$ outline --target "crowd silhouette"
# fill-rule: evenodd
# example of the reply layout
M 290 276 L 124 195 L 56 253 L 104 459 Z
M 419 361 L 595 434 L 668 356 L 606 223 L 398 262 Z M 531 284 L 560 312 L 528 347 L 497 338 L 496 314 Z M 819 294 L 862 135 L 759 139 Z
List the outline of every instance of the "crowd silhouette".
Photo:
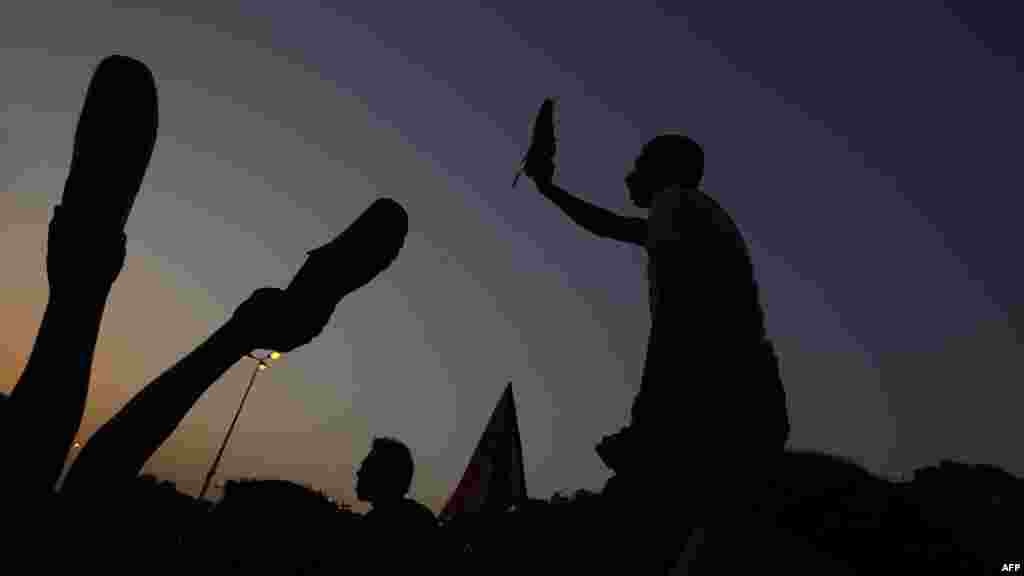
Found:
M 414 455 L 400 439 L 377 437 L 357 472 L 356 495 L 371 508 L 363 515 L 309 487 L 280 479 L 229 480 L 216 504 L 195 498 L 140 471 L 201 397 L 231 366 L 258 350 L 293 351 L 318 337 L 345 296 L 365 287 L 396 262 L 406 238 L 409 215 L 391 199 L 377 199 L 337 238 L 313 251 L 287 288 L 259 287 L 210 336 L 146 386 L 88 440 L 57 490 L 57 484 L 83 416 L 94 352 L 106 303 L 125 261 L 125 225 L 155 146 L 158 121 L 156 81 L 147 66 L 131 58 L 112 55 L 97 65 L 78 123 L 67 186 L 49 224 L 46 260 L 49 297 L 30 357 L 10 396 L 0 396 L 0 438 L 4 446 L 2 483 L 10 565 L 32 573 L 78 568 L 105 572 L 315 574 L 504 573 L 729 574 L 748 570 L 872 574 L 911 570 L 986 574 L 1023 558 L 1019 513 L 1024 511 L 1024 481 L 995 468 L 944 462 L 903 483 L 875 476 L 857 464 L 832 455 L 786 450 L 790 428 L 777 355 L 767 332 L 753 263 L 738 225 L 702 186 L 704 160 L 702 146 L 684 134 L 658 134 L 642 148 L 624 182 L 634 205 L 648 211 L 648 218 L 625 217 L 582 200 L 555 184 L 554 102 L 543 103 L 521 171 L 571 221 L 596 236 L 638 246 L 646 252 L 651 322 L 640 385 L 627 426 L 596 441 L 595 450 L 614 475 L 599 493 L 580 491 L 440 519 L 408 495 L 415 471 Z

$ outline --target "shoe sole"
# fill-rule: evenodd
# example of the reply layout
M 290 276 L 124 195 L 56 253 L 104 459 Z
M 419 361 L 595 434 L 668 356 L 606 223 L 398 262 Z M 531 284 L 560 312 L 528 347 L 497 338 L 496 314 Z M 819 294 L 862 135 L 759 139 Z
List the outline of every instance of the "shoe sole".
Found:
M 392 264 L 403 246 L 408 230 L 408 216 L 403 207 L 392 199 L 377 199 L 343 232 L 330 242 L 309 252 L 307 259 L 287 288 L 288 295 L 305 306 L 316 307 L 333 307 L 346 295 L 366 285 Z
M 101 229 L 117 226 L 119 231 L 123 230 L 138 193 L 155 145 L 158 121 L 157 90 L 152 72 L 140 61 L 115 54 L 101 61 L 91 79 L 75 132 L 72 159 L 62 198 L 65 212 L 88 216 Z

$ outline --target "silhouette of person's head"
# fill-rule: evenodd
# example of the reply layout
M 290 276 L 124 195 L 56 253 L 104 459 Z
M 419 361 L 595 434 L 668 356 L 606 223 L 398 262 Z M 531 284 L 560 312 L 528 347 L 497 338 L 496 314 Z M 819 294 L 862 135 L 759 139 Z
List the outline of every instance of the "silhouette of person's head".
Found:
M 414 465 L 410 449 L 400 441 L 390 438 L 374 438 L 370 453 L 362 462 L 357 472 L 356 493 L 359 499 L 375 505 L 382 503 L 401 500 L 410 489 L 414 471 Z
M 690 188 L 698 186 L 703 176 L 704 164 L 703 150 L 698 143 L 686 136 L 674 133 L 668 133 L 657 136 L 645 144 L 634 163 L 634 168 L 625 178 L 632 202 L 640 208 L 649 208 L 654 193 L 668 186 L 677 185 Z

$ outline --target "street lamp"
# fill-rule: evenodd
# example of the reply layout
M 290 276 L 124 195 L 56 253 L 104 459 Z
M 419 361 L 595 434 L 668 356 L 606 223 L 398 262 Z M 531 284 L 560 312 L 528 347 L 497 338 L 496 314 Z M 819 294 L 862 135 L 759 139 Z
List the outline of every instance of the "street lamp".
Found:
M 63 485 L 63 483 L 78 452 L 82 447 L 81 441 L 76 438 L 66 456 L 64 464 L 62 468 L 61 474 L 58 479 L 57 485 L 59 490 Z
M 210 483 L 217 470 L 225 449 L 243 408 L 245 402 L 253 386 L 257 374 L 267 369 L 270 360 L 276 360 L 280 358 L 281 354 L 275 351 L 271 351 L 267 356 L 262 357 L 258 357 L 250 353 L 248 356 L 258 361 L 240 403 L 218 452 L 205 478 L 199 497 L 201 501 L 206 493 Z

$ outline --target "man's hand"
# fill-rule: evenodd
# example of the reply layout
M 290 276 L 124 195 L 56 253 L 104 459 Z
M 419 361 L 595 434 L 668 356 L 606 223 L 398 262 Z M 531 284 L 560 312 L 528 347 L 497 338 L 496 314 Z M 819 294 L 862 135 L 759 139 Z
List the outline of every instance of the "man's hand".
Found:
M 66 300 L 86 300 L 105 299 L 124 265 L 126 254 L 126 235 L 120 231 L 105 230 L 100 227 L 93 227 L 86 214 L 62 213 L 62 207 L 57 205 L 49 226 L 46 261 L 51 298 Z
M 230 321 L 238 337 L 243 339 L 249 351 L 261 349 L 287 353 L 310 342 L 321 333 L 328 323 L 333 307 L 327 311 L 312 309 L 301 302 L 296 302 L 283 290 L 276 288 L 262 288 L 257 290 L 237 308 Z
M 555 167 L 552 157 L 538 155 L 533 157 L 528 157 L 523 170 L 526 175 L 532 180 L 539 189 L 552 185 L 552 183 Z

